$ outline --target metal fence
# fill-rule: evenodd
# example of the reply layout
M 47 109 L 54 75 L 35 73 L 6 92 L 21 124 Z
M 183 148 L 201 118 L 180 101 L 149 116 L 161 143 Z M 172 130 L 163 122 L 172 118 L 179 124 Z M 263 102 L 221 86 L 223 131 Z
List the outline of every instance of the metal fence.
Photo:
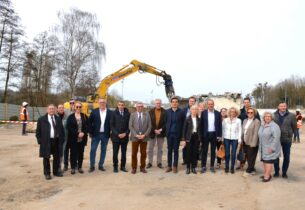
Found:
M 13 116 L 17 116 L 19 120 L 20 110 L 21 106 L 17 105 L 4 103 L 0 103 L 0 120 L 8 120 Z M 46 113 L 46 107 L 32 107 L 30 106 L 26 108 L 29 114 L 29 121 L 36 121 L 38 118 Z

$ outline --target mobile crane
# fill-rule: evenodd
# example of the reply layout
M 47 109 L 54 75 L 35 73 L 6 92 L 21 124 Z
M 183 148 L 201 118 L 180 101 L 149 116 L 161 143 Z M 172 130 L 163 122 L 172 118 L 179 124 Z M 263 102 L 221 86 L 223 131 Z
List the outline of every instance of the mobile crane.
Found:
M 83 109 L 84 113 L 89 114 L 89 111 L 93 108 L 98 108 L 98 99 L 101 98 L 107 99 L 107 92 L 109 87 L 113 84 L 127 77 L 136 72 L 143 73 L 149 73 L 157 76 L 156 81 L 157 79 L 157 84 L 165 84 L 165 90 L 167 98 L 169 99 L 175 95 L 175 93 L 171 76 L 164 71 L 152 66 L 133 59 L 130 63 L 124 66 L 120 69 L 104 78 L 100 83 L 95 94 L 87 96 L 87 103 L 83 103 Z M 66 109 L 70 108 L 69 102 L 66 102 L 64 105 Z M 158 80 L 162 76 L 163 81 Z

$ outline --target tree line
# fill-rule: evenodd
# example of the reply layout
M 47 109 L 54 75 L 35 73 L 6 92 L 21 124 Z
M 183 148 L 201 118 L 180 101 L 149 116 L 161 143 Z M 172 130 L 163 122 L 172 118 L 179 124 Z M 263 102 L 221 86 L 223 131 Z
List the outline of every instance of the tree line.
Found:
M 14 9 L 11 0 L 0 0 L 0 70 L 1 88 L 1 102 L 8 103 L 19 103 L 24 100 L 29 102 L 32 106 L 44 106 L 51 102 L 59 102 L 66 101 L 77 95 L 87 95 L 95 92 L 97 84 L 100 80 L 99 71 L 102 61 L 105 56 L 105 46 L 99 39 L 99 34 L 101 27 L 95 14 L 83 11 L 73 8 L 66 12 L 62 11 L 58 12 L 58 24 L 54 26 L 50 26 L 51 30 L 41 32 L 30 42 L 25 41 L 25 33 L 21 23 L 21 19 Z

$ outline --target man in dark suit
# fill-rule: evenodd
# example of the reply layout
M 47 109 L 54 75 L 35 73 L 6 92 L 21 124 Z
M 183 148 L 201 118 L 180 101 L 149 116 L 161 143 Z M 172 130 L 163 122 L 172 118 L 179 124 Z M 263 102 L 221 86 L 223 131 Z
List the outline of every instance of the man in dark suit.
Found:
M 58 170 L 60 161 L 60 151 L 61 151 L 65 136 L 64 129 L 62 121 L 59 117 L 55 115 L 55 106 L 52 104 L 50 104 L 47 109 L 47 114 L 46 114 L 38 119 L 36 134 L 37 141 L 40 146 L 39 156 L 43 158 L 44 175 L 47 180 L 51 180 L 50 164 L 49 160 L 52 153 L 53 156 L 53 176 L 63 177 L 62 173 Z
M 184 109 L 183 107 L 183 112 L 185 116 L 185 120 L 189 115 L 190 117 L 190 107 L 192 107 L 196 102 L 196 98 L 193 96 L 191 96 L 188 101 L 188 107 L 187 105 Z M 187 154 L 186 156 L 187 152 L 186 147 L 184 147 L 182 151 L 183 162 L 182 165 L 185 165 L 186 163 L 186 158 Z
M 112 113 L 110 123 L 111 133 L 111 137 L 113 148 L 113 162 L 114 172 L 117 173 L 118 171 L 118 155 L 120 147 L 121 147 L 121 159 L 120 170 L 124 172 L 128 172 L 126 168 L 126 154 L 128 142 L 129 132 L 130 134 L 129 126 L 129 122 L 130 114 L 123 101 L 119 101 L 116 110 Z
M 210 168 L 211 172 L 215 173 L 214 162 L 215 164 L 216 151 L 216 147 L 217 141 L 221 141 L 222 133 L 222 122 L 220 112 L 219 112 L 214 109 L 214 102 L 212 99 L 208 99 L 207 102 L 208 109 L 202 112 L 201 116 L 202 136 L 202 150 L 203 152 L 201 165 L 202 163 L 202 168 L 201 173 L 205 173 L 206 171 L 206 166 L 209 144 L 211 144 L 211 159 Z
M 177 97 L 173 97 L 171 100 L 171 108 L 167 110 L 166 111 L 166 134 L 167 138 L 168 154 L 168 167 L 166 171 L 166 172 L 170 172 L 172 171 L 175 173 L 179 172 L 178 171 L 178 165 L 179 149 L 180 141 L 182 137 L 183 124 L 184 122 L 185 116 L 183 112 L 179 107 L 178 109 L 179 101 Z M 174 161 L 172 161 L 172 154 L 174 151 Z
M 243 100 L 243 105 L 244 105 L 242 109 L 240 109 L 240 114 L 238 117 L 240 120 L 241 118 L 242 124 L 244 120 L 248 118 L 247 111 L 247 109 L 251 107 L 251 102 L 249 97 L 245 97 Z M 261 120 L 258 112 L 256 112 L 255 118 L 259 120 Z
M 90 155 L 90 165 L 89 172 L 93 172 L 95 169 L 95 162 L 96 152 L 99 142 L 101 142 L 101 150 L 99 164 L 98 170 L 105 171 L 104 164 L 108 142 L 110 135 L 110 124 L 111 112 L 110 110 L 106 108 L 106 100 L 104 99 L 99 99 L 99 108 L 93 110 L 90 115 L 89 118 L 89 133 L 92 137 Z

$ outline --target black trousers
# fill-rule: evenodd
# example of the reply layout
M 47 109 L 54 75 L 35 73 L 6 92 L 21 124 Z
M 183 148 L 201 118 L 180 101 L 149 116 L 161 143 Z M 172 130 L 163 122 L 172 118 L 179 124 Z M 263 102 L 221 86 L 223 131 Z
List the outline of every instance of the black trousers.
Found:
M 69 142 L 67 142 L 64 149 L 64 167 L 68 168 L 69 159 L 69 155 L 71 151 L 71 143 Z
M 57 174 L 58 172 L 60 158 L 59 145 L 59 139 L 51 139 L 51 153 L 53 156 L 53 174 Z M 44 157 L 43 159 L 44 175 L 49 175 L 51 174 L 50 167 L 50 157 Z
M 210 167 L 214 167 L 215 160 L 216 156 L 216 148 L 217 140 L 216 133 L 214 132 L 209 132 L 206 138 L 203 138 L 202 149 L 202 160 L 201 165 L 202 167 L 206 167 L 209 144 L 211 144 L 211 152 Z
M 118 154 L 121 147 L 121 162 L 120 166 L 121 168 L 125 168 L 126 164 L 126 154 L 128 142 L 129 141 L 123 140 L 119 142 L 112 142 L 113 148 L 113 166 L 114 168 L 118 168 Z
M 22 135 L 26 134 L 26 128 L 27 124 L 25 123 L 23 123 L 22 126 Z M 25 122 L 27 121 L 22 121 Z
M 217 141 L 216 145 L 217 147 L 217 149 L 218 151 L 222 143 L 221 141 Z M 222 158 L 217 157 L 217 162 L 220 166 Z
M 82 168 L 83 161 L 84 155 L 84 146 L 85 148 L 84 142 L 75 142 L 71 144 L 70 159 L 71 169 L 78 169 Z
M 251 147 L 248 145 L 244 144 L 243 146 L 244 148 L 245 154 L 246 152 L 248 166 L 246 170 L 247 173 L 251 173 L 251 172 L 255 171 L 255 164 L 258 151 L 258 146 L 256 147 Z
M 199 134 L 195 133 L 193 134 L 192 135 L 190 141 L 186 143 L 186 148 L 185 146 L 186 154 L 186 160 L 185 158 L 187 168 L 191 168 L 189 167 L 195 168 L 197 167 L 198 149 L 198 135 Z

